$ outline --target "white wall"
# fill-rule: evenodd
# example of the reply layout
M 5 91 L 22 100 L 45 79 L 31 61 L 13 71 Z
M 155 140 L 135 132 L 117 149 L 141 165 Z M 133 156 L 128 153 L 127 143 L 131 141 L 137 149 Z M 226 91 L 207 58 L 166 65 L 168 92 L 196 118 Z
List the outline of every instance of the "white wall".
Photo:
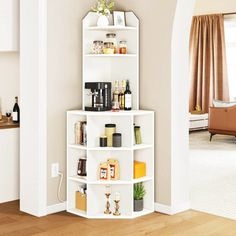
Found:
M 4 115 L 6 111 L 6 109 L 11 109 L 12 111 L 15 101 L 15 96 L 19 96 L 19 53 L 9 53 L 11 52 L 4 53 L 0 52 L 0 103 L 1 101 L 0 107 L 2 104 L 2 111 Z
M 21 0 L 20 9 L 21 36 L 20 45 L 20 83 L 21 105 L 21 121 L 20 144 L 20 210 L 36 216 L 42 216 L 46 214 L 46 210 L 47 176 L 46 172 L 47 160 L 47 121 L 46 123 L 47 89 L 47 58 L 46 54 L 47 50 L 46 34 L 47 24 L 47 0 Z
M 223 13 L 236 12 L 236 1 L 234 0 L 196 0 L 195 12 L 194 13 L 195 15 L 210 14 L 219 13 Z

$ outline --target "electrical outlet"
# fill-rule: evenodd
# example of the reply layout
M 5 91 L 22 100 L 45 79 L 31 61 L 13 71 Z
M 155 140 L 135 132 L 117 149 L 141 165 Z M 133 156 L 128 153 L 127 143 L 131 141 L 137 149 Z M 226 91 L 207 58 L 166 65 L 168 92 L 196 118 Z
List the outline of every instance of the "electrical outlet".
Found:
M 58 177 L 59 169 L 59 163 L 54 163 L 52 164 L 51 165 L 51 177 L 53 178 Z

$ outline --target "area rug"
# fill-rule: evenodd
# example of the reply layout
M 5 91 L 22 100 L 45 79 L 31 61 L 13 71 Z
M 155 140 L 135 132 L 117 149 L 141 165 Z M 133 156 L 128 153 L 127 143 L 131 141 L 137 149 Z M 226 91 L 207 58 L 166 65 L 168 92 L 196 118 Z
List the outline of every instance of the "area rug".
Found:
M 190 190 L 191 208 L 200 211 L 229 218 L 236 220 L 236 138 L 234 137 L 219 135 L 214 136 L 212 142 L 209 141 L 209 132 L 194 132 L 190 134 Z

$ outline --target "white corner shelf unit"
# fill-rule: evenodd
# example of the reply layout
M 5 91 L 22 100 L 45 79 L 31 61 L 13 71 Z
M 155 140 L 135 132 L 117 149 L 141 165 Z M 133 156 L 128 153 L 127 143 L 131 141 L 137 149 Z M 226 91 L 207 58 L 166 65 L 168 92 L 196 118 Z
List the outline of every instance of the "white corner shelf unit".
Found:
M 84 88 L 86 82 L 112 82 L 112 86 L 116 80 L 120 81 L 129 79 L 133 97 L 133 109 L 139 109 L 139 21 L 133 12 L 125 12 L 126 24 L 128 26 L 122 27 L 113 26 L 113 20 L 111 15 L 110 20 L 110 25 L 106 27 L 97 27 L 96 25 L 98 17 L 97 13 L 89 12 L 83 20 L 83 88 Z M 125 40 L 127 43 L 127 54 L 99 54 L 97 55 L 91 53 L 93 41 L 98 40 L 105 41 L 107 33 L 115 33 L 116 35 L 117 42 Z M 83 90 L 83 108 L 89 104 L 90 104 L 90 98 L 84 89 Z
M 150 111 L 143 111 L 139 110 L 139 21 L 133 12 L 126 12 L 126 26 L 122 27 L 112 26 L 112 17 L 109 18 L 110 25 L 106 27 L 97 27 L 96 24 L 98 17 L 96 13 L 89 12 L 83 20 L 83 111 L 67 111 L 67 211 L 76 215 L 88 218 L 106 219 L 127 219 L 134 218 L 154 212 L 154 112 Z M 133 111 L 107 112 L 90 112 L 84 111 L 84 108 L 91 105 L 91 99 L 85 89 L 85 82 L 112 82 L 113 87 L 115 81 L 127 80 L 129 79 L 133 97 L 132 102 Z M 97 55 L 92 54 L 91 47 L 93 41 L 98 40 L 104 41 L 106 34 L 111 32 L 116 34 L 116 38 L 118 42 L 123 40 L 127 41 L 127 54 L 123 55 L 116 54 L 110 55 L 101 54 Z M 116 131 L 122 134 L 122 147 L 118 148 L 108 147 L 103 148 L 99 146 L 99 137 L 104 134 L 105 128 L 105 124 L 116 123 Z M 119 161 L 120 169 L 120 176 L 119 180 L 113 181 L 103 181 L 99 180 L 99 164 L 105 162 L 111 158 Z M 114 211 L 114 193 L 120 192 L 120 216 L 106 215 L 104 212 L 106 203 L 105 192 L 105 188 L 107 185 L 111 186 L 111 210 Z M 134 184 L 143 182 L 146 192 L 144 199 L 144 209 L 140 212 L 135 212 L 133 208 L 134 204 L 133 194 Z M 74 127 L 76 122 L 87 121 L 87 146 L 76 145 L 75 140 Z M 87 186 L 86 212 L 76 209 L 75 194 L 78 188 L 83 185 Z M 134 161 L 146 162 L 146 176 L 138 179 L 134 179 Z M 87 161 L 87 174 L 86 178 L 82 178 L 77 175 L 78 160 L 82 157 L 86 157 Z M 142 144 L 138 145 L 134 145 L 134 124 L 141 127 Z
M 154 112 L 137 110 L 138 111 L 118 112 L 104 112 L 68 111 L 67 114 L 67 211 L 76 215 L 88 218 L 109 218 L 113 219 L 122 218 L 133 218 L 148 214 L 154 211 Z M 122 133 L 122 142 L 125 147 L 119 148 L 99 148 L 99 137 L 103 134 L 107 123 L 113 123 L 117 125 L 117 132 Z M 107 181 L 99 180 L 99 164 L 106 161 L 109 157 L 119 161 L 120 169 L 120 176 L 119 180 Z M 105 215 L 104 212 L 106 203 L 105 190 L 106 185 L 111 185 L 111 210 L 114 211 L 114 198 L 115 192 L 119 192 L 121 196 L 120 207 L 121 216 L 117 217 L 110 215 Z M 141 181 L 144 185 L 146 192 L 144 199 L 144 210 L 140 212 L 134 212 L 133 207 L 134 203 L 133 196 L 133 191 L 134 183 L 140 183 Z M 75 145 L 74 128 L 76 121 L 87 121 L 87 146 L 79 145 Z M 78 191 L 79 186 L 87 184 L 87 212 L 78 211 L 75 207 L 75 192 Z M 134 169 L 133 169 L 134 160 L 146 163 L 146 176 L 138 179 L 133 178 Z M 78 160 L 82 157 L 87 157 L 87 178 L 82 178 L 77 175 Z M 133 124 L 141 126 L 142 144 L 138 145 L 133 145 L 134 141 L 134 135 Z

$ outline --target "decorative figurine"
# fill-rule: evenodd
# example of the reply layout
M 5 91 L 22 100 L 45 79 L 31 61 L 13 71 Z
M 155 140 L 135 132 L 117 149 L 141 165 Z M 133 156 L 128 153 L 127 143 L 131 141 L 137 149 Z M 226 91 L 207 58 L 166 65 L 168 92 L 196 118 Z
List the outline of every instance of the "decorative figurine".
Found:
M 112 214 L 115 216 L 119 216 L 122 214 L 119 212 L 120 204 L 119 206 L 120 200 L 120 194 L 121 193 L 117 192 L 115 194 L 115 201 L 114 199 L 115 205 L 115 212 Z
M 109 199 L 111 194 L 111 190 L 109 185 L 106 186 L 106 191 L 105 195 L 107 200 L 106 203 L 106 211 L 105 209 L 104 214 L 111 214 L 112 212 L 110 210 L 110 200 Z

